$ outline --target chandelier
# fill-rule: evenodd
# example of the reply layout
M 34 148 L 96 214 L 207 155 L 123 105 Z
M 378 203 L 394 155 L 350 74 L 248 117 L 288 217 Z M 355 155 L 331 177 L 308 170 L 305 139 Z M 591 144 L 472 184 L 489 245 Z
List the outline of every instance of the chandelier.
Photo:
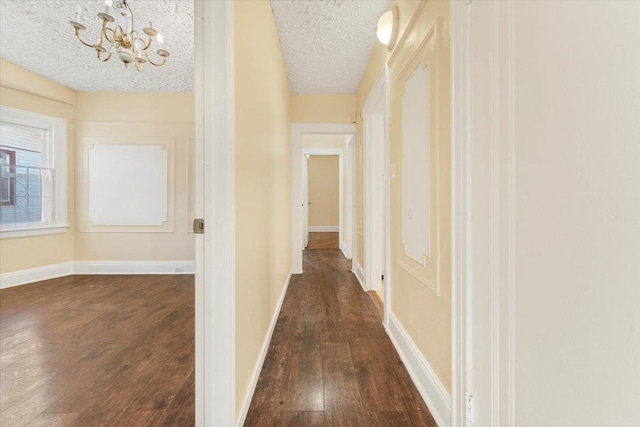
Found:
M 152 26 L 151 22 L 143 30 L 147 37 L 146 41 L 141 38 L 139 34 L 134 28 L 134 22 L 132 10 L 126 0 L 105 0 L 105 11 L 96 15 L 102 23 L 99 37 L 95 44 L 85 42 L 80 36 L 80 32 L 87 29 L 84 25 L 80 23 L 82 9 L 80 5 L 77 6 L 75 20 L 69 22 L 75 29 L 75 35 L 82 44 L 96 50 L 98 59 L 102 62 L 106 62 L 115 55 L 123 62 L 126 68 L 133 63 L 136 69 L 140 72 L 145 62 L 155 66 L 163 66 L 170 53 L 164 49 L 158 49 L 156 53 L 160 59 L 155 62 L 149 56 L 149 50 L 154 39 L 161 45 L 164 39 Z

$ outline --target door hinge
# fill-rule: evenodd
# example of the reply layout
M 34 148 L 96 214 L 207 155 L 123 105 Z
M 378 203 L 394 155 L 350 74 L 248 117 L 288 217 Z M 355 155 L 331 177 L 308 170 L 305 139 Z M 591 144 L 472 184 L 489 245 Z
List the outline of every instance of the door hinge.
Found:
M 204 219 L 196 218 L 193 222 L 193 230 L 194 234 L 204 234 Z
M 474 395 L 469 391 L 465 391 L 465 414 L 466 424 L 465 422 L 466 427 L 473 427 L 474 425 L 473 421 L 474 407 Z

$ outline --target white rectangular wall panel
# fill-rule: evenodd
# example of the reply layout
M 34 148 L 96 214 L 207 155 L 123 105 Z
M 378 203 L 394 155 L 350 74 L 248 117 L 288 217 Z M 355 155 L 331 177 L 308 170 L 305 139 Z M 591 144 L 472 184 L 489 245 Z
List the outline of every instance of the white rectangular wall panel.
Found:
M 421 264 L 425 264 L 425 257 L 429 255 L 430 235 L 429 190 L 430 186 L 429 177 L 430 170 L 429 157 L 429 142 L 428 80 L 429 76 L 427 67 L 419 64 L 405 82 L 405 90 L 401 97 L 402 119 L 402 207 L 402 241 L 404 245 L 406 255 Z
M 168 205 L 168 151 L 161 145 L 148 145 L 102 144 L 93 146 L 88 152 L 88 175 L 89 207 L 88 218 L 93 225 L 116 226 L 160 226 L 167 221 Z

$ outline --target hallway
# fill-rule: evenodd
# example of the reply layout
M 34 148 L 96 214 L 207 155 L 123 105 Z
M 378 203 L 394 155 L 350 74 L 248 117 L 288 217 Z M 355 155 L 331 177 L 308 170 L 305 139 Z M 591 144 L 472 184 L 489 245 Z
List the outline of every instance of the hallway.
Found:
M 339 250 L 304 250 L 304 273 L 292 277 L 244 426 L 436 426 L 435 422 L 416 389 L 384 329 L 379 313 L 370 298 L 362 289 L 351 270 L 351 261 L 346 259 Z

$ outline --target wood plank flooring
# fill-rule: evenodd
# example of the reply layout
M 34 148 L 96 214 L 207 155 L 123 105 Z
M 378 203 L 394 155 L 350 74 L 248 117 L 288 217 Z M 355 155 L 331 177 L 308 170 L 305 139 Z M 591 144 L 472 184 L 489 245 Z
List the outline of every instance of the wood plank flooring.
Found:
M 194 298 L 193 275 L 155 276 L 73 276 L 7 289 L 0 291 L 0 425 L 4 427 L 27 426 L 194 426 Z
M 314 232 L 309 234 L 309 241 L 306 250 L 324 249 L 339 249 L 339 233 L 335 232 Z
M 366 427 L 387 426 L 409 427 L 436 426 L 435 422 L 411 380 L 382 325 L 380 315 L 369 295 L 365 293 L 350 270 L 351 262 L 345 259 L 339 250 L 306 250 L 304 254 L 304 274 L 292 277 L 245 423 L 249 427 L 289 426 L 293 427 L 324 426 Z

